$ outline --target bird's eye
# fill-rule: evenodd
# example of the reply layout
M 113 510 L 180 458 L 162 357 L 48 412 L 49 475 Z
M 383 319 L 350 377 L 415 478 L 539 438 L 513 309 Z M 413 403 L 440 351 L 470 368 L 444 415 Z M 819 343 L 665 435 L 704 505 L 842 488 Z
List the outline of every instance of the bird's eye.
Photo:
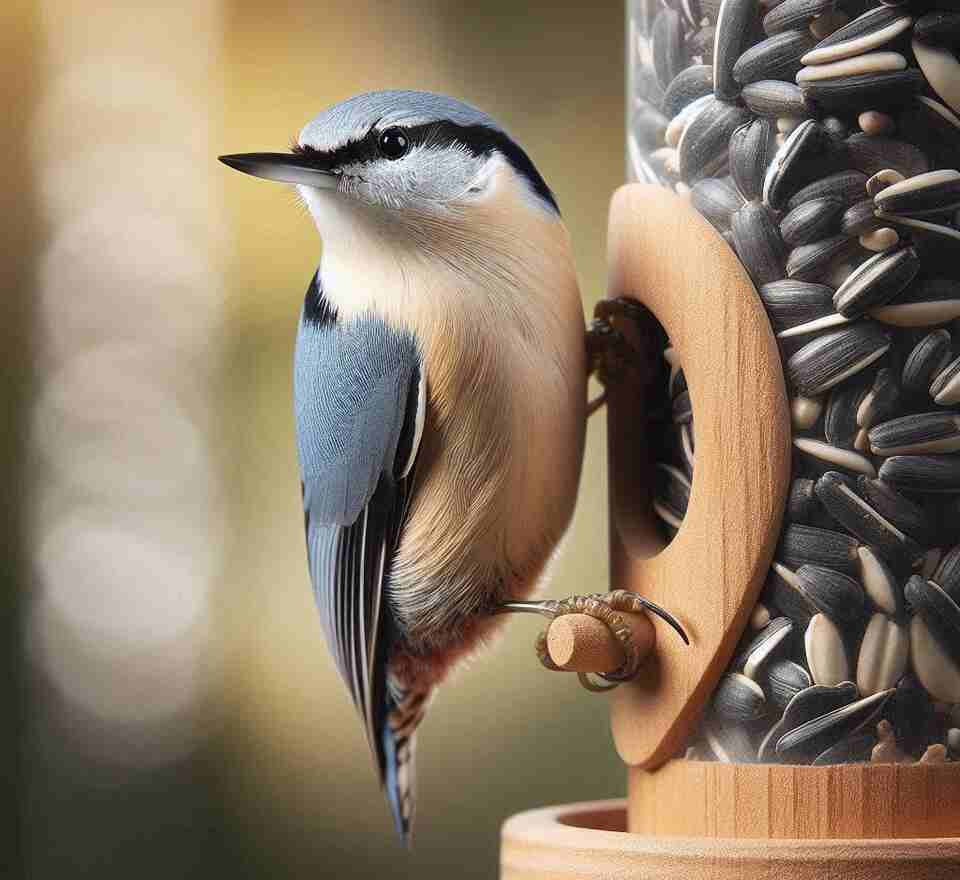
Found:
M 409 147 L 409 142 L 407 136 L 401 128 L 393 127 L 385 130 L 380 134 L 379 143 L 379 147 L 382 154 L 387 158 L 391 160 L 395 160 L 400 158 L 405 155 Z

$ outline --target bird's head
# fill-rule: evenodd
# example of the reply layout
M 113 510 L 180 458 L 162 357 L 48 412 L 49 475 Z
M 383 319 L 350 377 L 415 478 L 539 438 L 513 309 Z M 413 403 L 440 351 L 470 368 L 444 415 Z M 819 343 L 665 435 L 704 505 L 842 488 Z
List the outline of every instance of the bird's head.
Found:
M 525 152 L 491 117 L 456 99 L 423 91 L 379 91 L 355 96 L 322 112 L 303 128 L 291 153 L 255 153 L 221 156 L 221 161 L 233 168 L 262 178 L 296 184 L 322 232 L 327 217 L 344 209 L 372 213 L 382 221 L 428 221 L 450 215 L 459 216 L 493 197 L 493 192 L 504 176 L 519 184 L 531 207 L 557 214 L 555 198 Z

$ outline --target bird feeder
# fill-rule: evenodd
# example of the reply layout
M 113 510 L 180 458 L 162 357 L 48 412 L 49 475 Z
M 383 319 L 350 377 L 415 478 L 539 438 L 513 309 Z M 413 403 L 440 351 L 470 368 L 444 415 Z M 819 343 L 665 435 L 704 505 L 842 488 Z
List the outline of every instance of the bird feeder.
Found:
M 627 770 L 627 800 L 570 805 L 515 815 L 502 829 L 501 877 L 512 880 L 630 876 L 656 878 L 954 878 L 960 875 L 960 335 L 960 106 L 959 17 L 933 2 L 698 0 L 639 0 L 628 5 L 628 183 L 612 198 L 609 225 L 609 296 L 635 298 L 647 316 L 616 318 L 614 326 L 641 356 L 608 390 L 611 586 L 637 593 L 671 611 L 690 637 L 690 644 L 632 623 L 646 656 L 636 676 L 613 691 L 610 706 L 613 739 Z M 574 614 L 553 622 L 546 644 L 556 666 L 606 673 L 623 662 L 616 639 Z

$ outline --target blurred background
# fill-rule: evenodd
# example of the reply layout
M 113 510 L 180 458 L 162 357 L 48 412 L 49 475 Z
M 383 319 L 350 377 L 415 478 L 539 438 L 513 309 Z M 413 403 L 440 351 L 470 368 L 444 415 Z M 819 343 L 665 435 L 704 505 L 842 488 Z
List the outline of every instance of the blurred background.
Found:
M 214 161 L 219 153 L 286 149 L 304 122 L 327 105 L 369 88 L 416 87 L 459 95 L 492 113 L 526 146 L 557 195 L 573 237 L 587 312 L 604 289 L 604 238 L 608 197 L 623 178 L 623 9 L 620 3 L 327 0 L 194 0 L 190 3 L 6 0 L 4 18 L 5 146 L 0 367 L 4 413 L 0 548 L 6 700 L 0 731 L 7 838 L 0 850 L 2 876 L 37 878 L 192 877 L 495 877 L 500 823 L 513 812 L 558 802 L 619 796 L 625 779 L 609 737 L 606 699 L 581 691 L 574 678 L 542 671 L 531 648 L 538 621 L 515 618 L 500 643 L 441 690 L 419 738 L 419 812 L 413 853 L 397 845 L 357 719 L 325 650 L 307 579 L 290 397 L 292 344 L 302 295 L 321 254 L 319 237 L 287 189 L 232 173 Z M 553 597 L 605 589 L 607 581 L 603 418 L 590 425 L 579 508 L 550 593 Z

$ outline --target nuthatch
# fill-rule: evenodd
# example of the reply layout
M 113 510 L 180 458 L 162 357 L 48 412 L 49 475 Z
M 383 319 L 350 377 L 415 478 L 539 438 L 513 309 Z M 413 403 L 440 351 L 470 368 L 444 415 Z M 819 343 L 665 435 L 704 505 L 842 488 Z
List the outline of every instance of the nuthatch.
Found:
M 418 91 L 383 91 L 358 96 L 332 107 L 307 124 L 290 154 L 256 153 L 221 157 L 227 165 L 255 176 L 296 184 L 323 238 L 322 259 L 305 295 L 295 352 L 294 392 L 309 567 L 327 641 L 359 711 L 399 830 L 406 839 L 412 821 L 414 735 L 432 692 L 456 662 L 489 636 L 501 619 L 492 612 L 532 593 L 574 512 L 584 439 L 587 369 L 583 314 L 570 243 L 553 194 L 525 152 L 491 117 L 453 98 Z

